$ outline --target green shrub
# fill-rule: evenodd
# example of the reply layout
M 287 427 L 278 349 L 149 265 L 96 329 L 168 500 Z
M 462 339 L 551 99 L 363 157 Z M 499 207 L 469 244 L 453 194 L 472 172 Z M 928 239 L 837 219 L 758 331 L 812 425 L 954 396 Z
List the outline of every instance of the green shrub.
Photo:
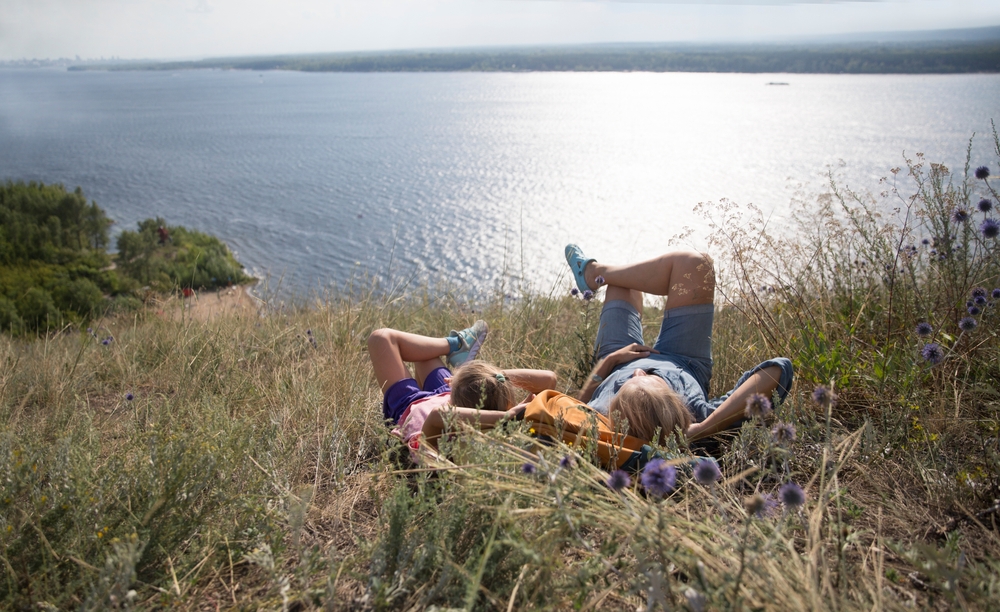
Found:
M 36 287 L 31 287 L 17 301 L 17 309 L 20 316 L 30 329 L 46 330 L 59 327 L 62 321 L 62 313 L 56 306 L 51 294 L 46 290 Z
M 162 218 L 140 221 L 137 231 L 124 231 L 119 235 L 117 243 L 117 261 L 119 269 L 142 284 L 162 292 L 172 291 L 180 288 L 209 289 L 244 283 L 250 280 L 224 243 L 217 238 L 203 233 L 178 226 L 168 226 Z M 161 241 L 159 228 L 166 228 L 170 238 L 165 242 Z

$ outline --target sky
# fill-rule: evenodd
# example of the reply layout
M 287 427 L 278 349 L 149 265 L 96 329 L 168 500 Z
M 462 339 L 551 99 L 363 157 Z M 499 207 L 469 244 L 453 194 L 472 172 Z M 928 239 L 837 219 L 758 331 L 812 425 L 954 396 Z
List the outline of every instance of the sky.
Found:
M 685 42 L 764 41 L 848 33 L 1000 26 L 1000 0 L 926 0 L 846 2 L 833 1 L 795 2 L 788 0 L 709 0 L 697 3 L 670 0 L 622 1 L 549 0 L 0 0 L 0 60 L 59 58 L 192 59 L 207 57 L 401 49 L 613 42 Z

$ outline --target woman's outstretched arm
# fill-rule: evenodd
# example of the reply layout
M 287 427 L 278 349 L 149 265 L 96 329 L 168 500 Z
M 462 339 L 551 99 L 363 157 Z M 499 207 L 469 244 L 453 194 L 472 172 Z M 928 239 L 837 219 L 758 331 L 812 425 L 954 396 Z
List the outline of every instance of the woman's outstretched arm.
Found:
M 772 393 L 778 386 L 781 375 L 781 368 L 777 366 L 769 366 L 754 373 L 742 384 L 711 414 L 703 422 L 691 424 L 686 433 L 687 440 L 692 441 L 718 433 L 744 417 L 747 401 L 754 394 L 762 394 L 770 398 Z

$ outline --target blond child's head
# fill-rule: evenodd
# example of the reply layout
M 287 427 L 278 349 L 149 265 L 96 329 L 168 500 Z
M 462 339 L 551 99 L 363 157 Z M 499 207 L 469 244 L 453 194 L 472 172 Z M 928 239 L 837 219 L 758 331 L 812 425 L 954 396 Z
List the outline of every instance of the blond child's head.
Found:
M 681 432 L 685 432 L 691 424 L 691 415 L 680 396 L 659 376 L 634 376 L 622 386 L 611 402 L 609 410 L 612 420 L 617 422 L 624 418 L 628 420 L 628 434 L 641 439 L 662 444 L 679 428 Z M 658 427 L 661 435 L 657 441 L 653 439 Z
M 476 360 L 467 362 L 457 369 L 451 380 L 451 402 L 455 407 L 473 408 L 482 410 L 505 411 L 516 405 L 516 387 L 504 376 L 503 371 L 491 364 Z

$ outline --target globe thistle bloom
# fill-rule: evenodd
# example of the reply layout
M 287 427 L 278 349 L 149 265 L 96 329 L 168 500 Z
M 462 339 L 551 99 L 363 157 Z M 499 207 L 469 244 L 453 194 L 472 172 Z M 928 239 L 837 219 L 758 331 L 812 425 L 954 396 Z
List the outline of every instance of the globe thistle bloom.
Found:
M 972 317 L 966 317 L 961 319 L 958 325 L 960 329 L 964 332 L 973 331 L 977 326 L 977 321 Z
M 977 296 L 974 300 L 974 305 L 981 306 L 985 305 L 987 301 L 986 297 L 984 296 Z
M 991 297 L 995 300 L 1000 299 L 1000 288 L 994 288 L 991 293 Z
M 984 198 L 979 201 L 977 206 L 980 211 L 984 213 L 989 212 L 992 208 L 992 202 L 989 198 Z
M 522 473 L 529 475 L 536 474 L 537 468 L 534 464 L 529 462 L 525 462 L 521 467 Z
M 629 476 L 625 471 L 619 469 L 613 471 L 611 473 L 606 481 L 606 485 L 613 491 L 619 491 L 628 487 L 631 485 L 631 480 Z
M 916 327 L 916 332 L 918 336 L 923 337 L 929 337 L 933 332 L 933 327 L 927 322 L 919 322 Z
M 784 446 L 792 442 L 796 439 L 796 428 L 791 423 L 779 422 L 772 429 L 772 439 L 779 445 Z
M 927 343 L 921 350 L 921 354 L 924 359 L 933 365 L 940 363 L 944 358 L 944 352 L 938 343 Z
M 588 289 L 583 292 L 583 299 L 588 301 L 592 299 L 594 296 L 594 292 Z
M 973 298 L 980 297 L 985 297 L 987 293 L 985 288 L 981 287 L 976 287 L 971 290 L 971 295 Z
M 988 166 L 981 166 L 976 168 L 974 175 L 977 179 L 984 180 L 990 176 L 990 172 Z
M 564 469 L 571 469 L 575 467 L 576 463 L 575 458 L 571 455 L 566 455 L 561 458 L 559 462 L 559 466 Z
M 929 240 L 931 239 L 925 238 L 921 240 L 921 244 L 925 246 L 926 246 L 930 245 L 931 241 Z
M 721 478 L 721 472 L 715 461 L 711 459 L 700 459 L 693 471 L 695 480 L 700 484 L 704 486 L 708 486 L 713 484 Z
M 967 308 L 968 313 L 973 316 L 978 315 L 981 313 L 981 309 L 974 305 Z
M 969 308 L 973 307 L 975 304 L 974 300 L 971 299 L 966 302 L 966 307 Z
M 745 502 L 745 506 L 749 514 L 761 518 L 774 515 L 779 503 L 771 494 L 756 494 L 751 497 L 746 498 Z
M 658 496 L 662 496 L 666 495 L 674 490 L 676 481 L 676 468 L 660 458 L 656 458 L 647 463 L 640 478 L 642 484 L 651 495 Z
M 956 223 L 962 223 L 966 222 L 969 218 L 969 214 L 967 210 L 961 207 L 953 209 L 951 217 L 952 221 Z
M 575 296 L 579 294 L 579 292 L 578 288 L 575 287 L 571 289 L 570 294 L 573 296 Z
M 1000 233 L 1000 222 L 991 217 L 987 217 L 979 226 L 979 230 L 982 235 L 987 238 L 996 238 Z
M 111 342 L 112 339 L 109 337 L 104 339 L 101 342 L 101 344 L 105 346 L 109 346 Z
M 784 505 L 790 509 L 796 509 L 805 504 L 805 495 L 801 487 L 797 483 L 789 482 L 782 486 L 779 491 L 779 495 Z
M 764 395 L 755 393 L 748 398 L 745 410 L 745 413 L 748 418 L 759 418 L 763 419 L 772 409 L 771 401 Z
M 595 279 L 595 282 L 597 286 L 601 286 L 605 284 L 605 279 L 602 275 L 598 275 Z
M 134 397 L 133 393 L 130 392 L 125 395 L 126 402 L 127 401 L 131 402 L 134 398 Z
M 836 401 L 836 395 L 828 388 L 822 385 L 816 387 L 812 395 L 813 401 L 825 408 L 833 405 Z

